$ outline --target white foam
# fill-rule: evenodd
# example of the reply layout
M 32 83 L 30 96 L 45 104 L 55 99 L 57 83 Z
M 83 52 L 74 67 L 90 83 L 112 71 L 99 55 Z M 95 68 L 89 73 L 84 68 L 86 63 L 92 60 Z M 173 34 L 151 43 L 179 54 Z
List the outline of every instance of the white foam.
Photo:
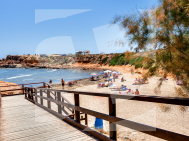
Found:
M 5 79 L 12 79 L 24 77 L 28 77 L 33 75 L 34 74 L 30 74 L 26 75 L 22 75 L 11 77 Z
M 50 71 L 46 71 L 49 72 L 53 72 L 58 70 L 56 69 L 54 69 Z
M 30 80 L 34 80 L 32 79 L 25 79 L 22 81 Z

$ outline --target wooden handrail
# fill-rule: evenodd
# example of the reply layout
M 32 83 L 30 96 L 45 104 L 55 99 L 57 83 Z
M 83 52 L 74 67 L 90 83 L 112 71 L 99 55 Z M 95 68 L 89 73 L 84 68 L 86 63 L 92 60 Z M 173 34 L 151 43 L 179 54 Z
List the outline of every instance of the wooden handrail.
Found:
M 78 93 L 84 95 L 98 96 L 111 98 L 120 99 L 134 100 L 139 101 L 143 101 L 156 103 L 160 103 L 169 104 L 178 105 L 189 106 L 189 98 L 170 97 L 151 96 L 145 95 L 126 95 L 116 94 L 108 93 L 94 92 L 78 91 L 68 90 L 52 89 L 48 89 L 51 91 L 63 92 L 72 93 Z M 43 90 L 45 89 L 43 88 L 39 88 Z
M 71 102 L 62 95 L 61 94 L 61 98 L 63 98 L 67 103 L 72 104 Z M 45 82 L 43 83 L 49 86 L 51 86 L 49 87 L 53 89 L 52 85 L 49 84 Z M 51 90 L 51 94 L 53 94 L 55 98 L 57 98 L 55 94 L 55 92 L 54 94 Z M 73 113 L 74 112 L 72 108 L 72 110 L 68 109 Z M 49 89 L 48 88 L 48 90 L 49 90 Z
M 76 120 L 77 123 L 81 122 L 80 121 L 80 112 L 106 120 L 110 122 L 110 129 L 115 129 L 115 130 L 111 131 L 110 132 L 110 138 L 116 140 L 117 138 L 116 136 L 116 124 L 118 124 L 144 133 L 170 141 L 179 140 L 185 141 L 189 140 L 189 136 L 184 135 L 176 133 L 162 129 L 146 125 L 139 123 L 116 117 L 116 111 L 115 107 L 116 99 L 124 99 L 142 101 L 160 103 L 172 104 L 189 106 L 189 105 L 185 103 L 189 103 L 189 99 L 187 98 L 179 98 L 167 97 L 147 96 L 138 96 L 124 95 L 105 93 L 84 92 L 80 91 L 61 90 L 51 89 L 47 89 L 51 91 L 56 91 L 60 96 L 60 92 L 74 93 L 75 101 L 75 105 L 67 103 L 62 102 L 59 97 L 59 100 L 55 100 L 48 97 L 43 97 L 45 96 L 41 95 L 40 96 L 35 94 L 29 93 L 28 94 L 32 96 L 39 97 L 40 99 L 44 99 L 50 102 L 53 102 L 60 106 L 65 106 L 73 109 L 79 112 L 75 112 Z M 109 99 L 109 115 L 84 108 L 79 106 L 79 94 L 98 96 L 108 97 Z M 41 91 L 45 89 L 39 88 L 37 88 Z M 29 100 L 32 101 L 32 99 Z
M 37 83 L 33 83 L 21 84 L 13 85 L 1 86 L 2 87 L 8 87 L 12 86 L 25 85 L 36 84 L 40 84 L 45 82 L 39 82 Z

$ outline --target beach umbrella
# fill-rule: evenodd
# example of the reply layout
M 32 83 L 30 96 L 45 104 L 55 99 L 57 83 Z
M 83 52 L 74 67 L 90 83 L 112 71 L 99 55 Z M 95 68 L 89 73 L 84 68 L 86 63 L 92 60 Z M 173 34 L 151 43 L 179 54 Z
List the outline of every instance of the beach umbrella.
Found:
M 91 75 L 94 75 L 92 76 L 97 75 L 99 75 L 95 73 L 91 73 Z
M 115 72 L 111 72 L 114 73 L 119 73 L 117 71 L 113 71 Z
M 105 73 L 109 73 L 107 72 L 111 73 L 113 71 L 107 70 L 105 71 L 103 72 Z

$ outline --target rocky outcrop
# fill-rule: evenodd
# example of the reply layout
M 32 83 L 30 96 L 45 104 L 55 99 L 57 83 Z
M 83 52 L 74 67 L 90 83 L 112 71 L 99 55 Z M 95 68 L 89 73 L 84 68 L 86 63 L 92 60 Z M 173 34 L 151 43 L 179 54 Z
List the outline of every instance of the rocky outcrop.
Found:
M 23 88 L 16 84 L 15 83 L 2 81 L 0 79 L 0 86 L 2 93 L 1 91 L 1 95 L 10 95 L 17 94 L 21 94 L 24 92 L 22 90 L 18 90 L 14 91 L 13 89 L 19 89 Z M 1 87 L 4 86 L 9 86 L 10 85 L 14 85 L 16 86 L 5 87 Z M 8 91 L 4 92 L 2 92 L 6 90 L 11 90 L 13 91 Z
M 94 64 L 100 64 L 105 57 L 109 58 L 108 59 L 105 65 L 109 63 L 109 62 L 115 54 L 90 54 L 90 55 L 72 56 L 50 56 L 40 57 L 33 55 L 8 55 L 7 58 L 3 58 L 1 62 L 0 60 L 0 67 L 5 68 L 21 68 L 19 67 L 28 68 L 28 67 L 35 68 L 73 68 L 71 67 L 75 68 L 74 64 L 89 64 L 87 63 Z M 89 68 L 83 67 L 85 68 L 80 68 L 83 69 L 91 69 Z M 64 66 L 65 65 L 67 66 Z

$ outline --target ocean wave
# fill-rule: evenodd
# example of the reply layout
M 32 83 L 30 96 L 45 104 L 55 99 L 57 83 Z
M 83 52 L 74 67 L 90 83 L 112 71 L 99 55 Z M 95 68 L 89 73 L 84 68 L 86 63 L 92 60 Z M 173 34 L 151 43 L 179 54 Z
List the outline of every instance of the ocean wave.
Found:
M 11 77 L 5 79 L 14 79 L 24 77 L 28 77 L 33 75 L 34 74 L 30 74 L 26 75 L 22 75 Z
M 56 69 L 54 69 L 50 71 L 46 71 L 49 72 L 53 72 L 58 70 Z
M 24 81 L 33 80 L 35 79 L 23 79 L 25 80 L 21 80 Z

